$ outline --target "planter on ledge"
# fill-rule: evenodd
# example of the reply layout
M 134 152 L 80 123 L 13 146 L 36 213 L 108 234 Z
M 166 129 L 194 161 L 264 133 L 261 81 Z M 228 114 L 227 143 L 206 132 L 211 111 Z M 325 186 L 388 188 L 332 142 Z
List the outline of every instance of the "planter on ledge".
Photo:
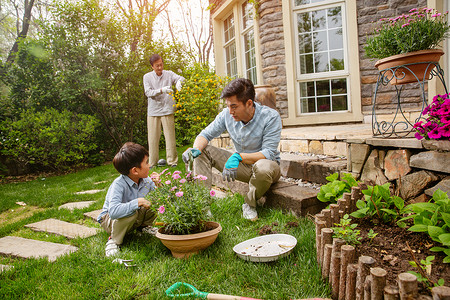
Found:
M 188 258 L 192 254 L 198 253 L 200 251 L 205 249 L 213 243 L 216 239 L 219 233 L 222 229 L 219 223 L 215 222 L 206 222 L 206 227 L 213 229 L 199 233 L 182 235 L 178 235 L 162 234 L 164 228 L 160 228 L 156 234 L 156 237 L 159 238 L 164 245 L 171 250 L 173 256 L 177 258 Z
M 438 64 L 440 57 L 445 53 L 439 49 L 430 49 L 428 50 L 423 50 L 391 56 L 377 61 L 374 66 L 384 73 L 384 77 L 393 85 L 398 85 L 422 81 L 425 79 L 428 80 L 432 69 Z

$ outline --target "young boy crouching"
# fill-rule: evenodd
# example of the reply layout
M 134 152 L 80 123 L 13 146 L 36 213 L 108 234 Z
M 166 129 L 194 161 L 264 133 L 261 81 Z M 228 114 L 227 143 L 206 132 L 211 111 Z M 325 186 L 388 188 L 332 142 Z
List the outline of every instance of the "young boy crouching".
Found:
M 125 234 L 135 229 L 153 225 L 156 215 L 150 208 L 151 203 L 144 198 L 151 190 L 155 189 L 155 184 L 149 177 L 149 172 L 150 168 L 148 159 L 149 155 L 148 151 L 142 146 L 131 142 L 126 142 L 115 156 L 113 160 L 113 164 L 116 169 L 121 175 L 114 180 L 108 190 L 102 210 L 97 219 L 103 229 L 110 234 L 109 240 L 106 244 L 105 252 L 106 256 L 116 255 L 119 251 L 119 246 L 122 244 Z

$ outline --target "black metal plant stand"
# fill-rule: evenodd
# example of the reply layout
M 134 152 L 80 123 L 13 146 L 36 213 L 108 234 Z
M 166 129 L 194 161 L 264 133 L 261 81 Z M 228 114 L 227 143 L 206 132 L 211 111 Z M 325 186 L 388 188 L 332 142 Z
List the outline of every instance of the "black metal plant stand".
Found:
M 417 75 L 413 73 L 410 67 L 413 65 L 422 64 L 428 64 L 424 73 L 425 74 L 431 69 L 429 80 L 436 76 L 439 78 L 444 87 L 446 93 L 448 93 L 444 78 L 444 73 L 438 62 L 422 62 L 420 63 L 416 63 L 406 64 L 381 70 L 378 77 L 375 92 L 373 97 L 372 120 L 372 132 L 374 137 L 379 137 L 388 138 L 392 137 L 397 138 L 402 138 L 407 136 L 414 130 L 413 125 L 420 120 L 425 120 L 423 113 L 424 108 L 428 105 L 425 93 L 425 84 L 426 78 L 420 80 Z M 418 83 L 421 91 L 421 111 L 419 117 L 415 119 L 413 124 L 405 115 L 404 107 L 402 109 L 401 95 L 404 85 L 412 83 L 407 83 L 399 85 L 394 85 L 395 87 L 397 99 L 397 107 L 392 121 L 378 121 L 376 112 L 377 104 L 377 93 L 380 87 L 388 85 L 393 80 L 401 80 L 406 76 L 405 69 L 412 73 L 416 79 L 413 83 Z

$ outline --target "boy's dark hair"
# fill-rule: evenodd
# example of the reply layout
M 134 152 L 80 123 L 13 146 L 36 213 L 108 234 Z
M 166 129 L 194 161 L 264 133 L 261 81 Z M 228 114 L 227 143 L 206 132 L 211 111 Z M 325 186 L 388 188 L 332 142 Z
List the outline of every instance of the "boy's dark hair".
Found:
M 151 65 L 153 66 L 153 65 L 156 61 L 161 60 L 163 61 L 162 57 L 158 54 L 155 54 L 151 55 L 151 56 L 149 60 Z
M 241 102 L 245 105 L 250 98 L 253 102 L 255 99 L 255 91 L 253 83 L 249 80 L 244 78 L 238 78 L 231 81 L 222 91 L 221 98 L 228 98 L 236 95 L 237 100 Z
M 140 145 L 132 142 L 128 142 L 123 145 L 119 151 L 115 156 L 113 160 L 113 164 L 116 169 L 119 173 L 124 175 L 128 175 L 130 171 L 134 167 L 140 167 L 141 164 L 145 156 L 149 156 L 147 149 Z

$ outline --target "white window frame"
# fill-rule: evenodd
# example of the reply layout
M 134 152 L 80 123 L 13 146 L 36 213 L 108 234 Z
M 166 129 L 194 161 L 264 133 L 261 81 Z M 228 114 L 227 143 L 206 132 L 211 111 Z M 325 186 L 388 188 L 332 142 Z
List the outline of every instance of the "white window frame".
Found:
M 363 116 L 361 112 L 361 91 L 359 70 L 359 48 L 357 25 L 356 2 L 351 0 L 326 0 L 322 2 L 303 5 L 299 6 L 295 6 L 295 0 L 282 0 L 283 10 L 283 24 L 285 40 L 286 58 L 286 71 L 288 103 L 288 117 L 282 121 L 284 125 L 323 124 L 342 122 L 359 122 L 363 120 Z M 300 74 L 300 70 L 298 50 L 297 13 L 313 11 L 337 6 L 341 6 L 343 35 L 344 61 L 344 70 L 305 74 Z M 347 111 L 340 111 L 305 113 L 301 113 L 300 100 L 300 93 L 299 82 L 318 80 L 327 80 L 347 77 Z M 351 59 L 355 57 L 358 57 L 357 60 Z
M 238 75 L 237 59 L 238 54 L 236 42 L 236 17 L 232 12 L 223 20 L 223 24 L 227 20 L 228 20 L 232 15 L 234 24 L 233 25 L 233 37 L 226 41 L 225 34 L 225 25 L 223 28 L 223 32 L 222 32 L 224 44 L 223 45 L 223 53 L 225 61 L 225 68 L 227 76 L 231 77 L 232 78 L 236 78 Z M 234 44 L 235 52 L 235 56 L 234 58 L 230 60 L 230 64 L 233 64 L 235 68 L 235 73 L 231 72 L 234 70 L 232 70 L 233 66 L 230 67 L 231 70 L 228 70 L 228 66 L 227 55 L 226 53 L 228 48 L 229 50 Z M 228 28 L 229 31 L 232 28 Z
M 242 6 L 245 1 L 239 0 L 226 0 L 221 5 L 217 11 L 212 16 L 214 45 L 216 73 L 221 76 L 227 76 L 225 53 L 224 20 L 233 14 L 234 19 L 236 52 L 237 60 L 237 76 L 247 78 L 247 72 L 245 61 L 245 48 L 243 36 L 242 13 Z M 259 30 L 258 22 L 254 19 L 253 24 L 253 28 L 255 48 L 256 64 L 257 84 L 262 84 L 261 57 L 260 51 Z
M 247 52 L 253 51 L 256 59 L 256 53 L 255 33 L 255 29 L 254 29 L 256 21 L 254 17 L 254 7 L 248 15 L 244 15 L 245 12 L 243 8 L 244 3 L 249 1 L 243 1 L 239 6 L 240 19 L 240 23 L 241 27 L 240 32 L 242 48 L 241 51 L 242 55 L 243 67 L 245 78 L 252 80 L 255 85 L 259 84 L 258 83 L 257 68 L 256 60 L 254 66 L 248 65 L 246 59 L 246 52 L 247 54 L 246 47 L 245 38 L 251 33 L 253 37 L 253 47 Z M 251 26 L 245 27 L 244 20 L 244 16 L 252 17 L 252 22 Z M 253 73 L 252 69 L 256 70 L 255 71 L 254 76 L 256 76 L 255 78 L 251 78 L 248 76 L 248 72 Z

